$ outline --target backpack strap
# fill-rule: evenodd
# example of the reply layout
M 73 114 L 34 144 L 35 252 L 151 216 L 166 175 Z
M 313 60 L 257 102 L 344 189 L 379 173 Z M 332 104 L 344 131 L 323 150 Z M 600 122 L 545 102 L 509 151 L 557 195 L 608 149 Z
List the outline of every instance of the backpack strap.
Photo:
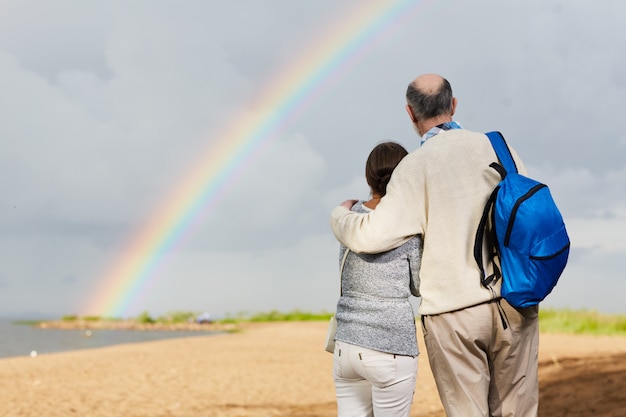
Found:
M 350 251 L 350 249 L 346 247 L 345 251 L 342 258 L 340 266 L 340 273 L 339 271 L 340 279 L 340 295 L 343 296 L 342 287 L 342 278 L 344 267 L 346 260 L 347 257 Z
M 490 141 L 500 162 L 506 171 L 507 173 L 512 172 L 518 173 L 517 168 L 507 144 L 504 138 L 500 132 L 496 131 L 488 132 L 486 134 Z
M 489 288 L 492 283 L 498 280 L 501 276 L 500 271 L 493 259 L 498 256 L 497 249 L 497 244 L 494 244 L 495 235 L 488 228 L 489 213 L 493 214 L 493 208 L 497 194 L 499 190 L 499 186 L 494 189 L 486 204 L 475 236 L 474 249 L 474 257 L 481 273 L 481 283 L 485 288 Z M 483 242 L 485 238 L 491 241 L 488 245 L 490 251 L 488 255 L 488 261 L 493 264 L 494 271 L 492 275 L 487 276 L 483 262 Z
M 486 288 L 490 288 L 491 284 L 501 278 L 502 274 L 494 258 L 499 257 L 497 239 L 493 230 L 494 218 L 493 220 L 493 209 L 500 186 L 496 186 L 488 199 L 483 211 L 475 237 L 474 246 L 474 257 L 481 273 L 481 284 Z M 497 171 L 500 175 L 502 180 L 505 178 L 508 172 L 517 172 L 517 168 L 507 144 L 501 133 L 496 131 L 486 133 L 498 158 L 501 163 L 493 162 L 489 166 Z M 489 249 L 488 257 L 488 262 L 493 264 L 493 274 L 487 276 L 483 259 L 483 242 L 486 238 L 489 241 L 487 245 Z M 488 223 L 491 219 L 491 225 Z

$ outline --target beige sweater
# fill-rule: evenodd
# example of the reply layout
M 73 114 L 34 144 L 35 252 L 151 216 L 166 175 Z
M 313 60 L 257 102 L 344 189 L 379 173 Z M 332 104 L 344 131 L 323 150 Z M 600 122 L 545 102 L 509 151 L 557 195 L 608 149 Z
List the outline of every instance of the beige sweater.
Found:
M 332 230 L 339 241 L 357 253 L 377 253 L 397 247 L 415 235 L 422 234 L 424 239 L 420 281 L 421 304 L 418 312 L 423 315 L 437 314 L 456 310 L 488 301 L 494 297 L 492 293 L 480 285 L 480 273 L 473 255 L 475 234 L 488 197 L 500 179 L 499 174 L 488 165 L 498 159 L 486 135 L 459 129 L 454 129 L 439 134 L 426 141 L 422 146 L 405 157 L 396 168 L 387 189 L 387 193 L 375 210 L 366 214 L 358 214 L 340 206 L 333 209 L 330 221 Z M 525 174 L 526 170 L 516 153 L 512 150 L 519 172 Z M 498 281 L 495 291 L 498 297 L 500 289 Z

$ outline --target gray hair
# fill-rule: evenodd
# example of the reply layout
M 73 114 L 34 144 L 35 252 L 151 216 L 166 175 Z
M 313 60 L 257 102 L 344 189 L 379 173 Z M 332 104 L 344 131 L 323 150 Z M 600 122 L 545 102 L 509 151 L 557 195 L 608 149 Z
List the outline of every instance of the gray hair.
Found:
M 453 102 L 453 95 L 450 83 L 444 77 L 442 82 L 437 91 L 430 93 L 426 93 L 419 90 L 413 81 L 410 83 L 407 89 L 406 96 L 407 103 L 411 108 L 415 117 L 419 120 L 428 120 L 442 115 L 451 113 Z

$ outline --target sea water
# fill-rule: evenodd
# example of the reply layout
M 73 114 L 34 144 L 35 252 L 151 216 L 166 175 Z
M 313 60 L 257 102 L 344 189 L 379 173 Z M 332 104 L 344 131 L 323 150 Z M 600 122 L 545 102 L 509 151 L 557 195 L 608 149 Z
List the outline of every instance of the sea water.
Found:
M 127 343 L 136 343 L 174 338 L 205 336 L 220 333 L 216 331 L 157 331 L 119 330 L 84 330 L 40 329 L 28 324 L 17 324 L 12 320 L 0 319 L 0 358 L 20 356 L 33 356 L 43 354 L 74 350 L 89 349 Z

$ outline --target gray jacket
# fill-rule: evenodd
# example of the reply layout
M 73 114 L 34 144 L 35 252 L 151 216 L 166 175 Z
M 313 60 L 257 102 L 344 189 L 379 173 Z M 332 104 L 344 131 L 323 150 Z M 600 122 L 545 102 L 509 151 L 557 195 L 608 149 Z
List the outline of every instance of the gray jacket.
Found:
M 414 312 L 409 300 L 410 295 L 419 296 L 419 270 L 421 262 L 422 244 L 422 237 L 416 236 L 397 248 L 380 254 L 360 254 L 349 252 L 345 261 L 342 277 L 342 294 L 338 302 L 336 314 L 337 324 L 336 340 L 379 351 L 402 355 L 414 356 L 418 355 Z M 370 210 L 360 201 L 351 208 L 356 212 L 366 212 Z M 346 246 L 340 245 L 340 263 L 346 250 Z

